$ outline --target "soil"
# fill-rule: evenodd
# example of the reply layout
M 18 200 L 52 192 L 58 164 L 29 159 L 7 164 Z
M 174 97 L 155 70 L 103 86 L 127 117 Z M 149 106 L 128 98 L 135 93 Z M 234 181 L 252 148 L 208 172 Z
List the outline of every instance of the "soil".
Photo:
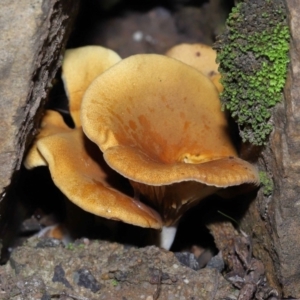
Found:
M 179 262 L 174 253 L 152 246 L 140 248 L 125 246 L 120 244 L 101 241 L 90 241 L 86 239 L 82 239 L 65 247 L 58 240 L 30 238 L 24 246 L 16 248 L 12 253 L 9 264 L 0 267 L 0 299 L 41 299 L 45 300 L 56 299 L 78 299 L 82 300 L 103 299 L 143 299 L 147 300 L 154 299 L 223 299 L 227 297 L 235 299 L 238 294 L 216 269 L 210 268 L 195 270 L 186 266 Z

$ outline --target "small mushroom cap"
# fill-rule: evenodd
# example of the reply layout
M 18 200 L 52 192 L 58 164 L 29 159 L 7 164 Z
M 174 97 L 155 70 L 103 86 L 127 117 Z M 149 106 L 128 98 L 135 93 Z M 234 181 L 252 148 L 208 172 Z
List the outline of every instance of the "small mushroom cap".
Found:
M 36 144 L 38 140 L 48 136 L 62 132 L 68 132 L 72 130 L 65 123 L 62 117 L 58 112 L 51 110 L 47 110 L 42 120 L 40 127 L 40 131 L 35 140 L 33 144 L 28 152 L 24 161 L 24 165 L 27 169 L 31 169 L 40 166 L 46 166 L 47 164 L 43 157 L 40 153 L 38 149 Z
M 62 76 L 65 87 L 65 89 L 69 99 L 70 112 L 76 126 L 76 127 L 80 127 L 80 108 L 83 94 L 94 78 L 113 65 L 121 60 L 120 56 L 112 50 L 98 46 L 87 46 L 78 48 L 66 50 L 63 61 L 62 68 Z
M 82 105 L 81 117 L 84 131 L 88 137 L 98 145 L 104 154 L 104 158 L 109 166 L 125 177 L 133 181 L 149 185 L 167 185 L 172 183 L 192 180 L 219 187 L 225 187 L 239 184 L 245 182 L 258 182 L 257 172 L 250 164 L 238 158 L 230 138 L 226 117 L 222 111 L 217 91 L 211 81 L 204 75 L 188 65 L 177 60 L 165 56 L 152 54 L 141 54 L 132 56 L 123 60 L 96 78 L 85 93 Z
M 98 148 L 84 136 L 81 127 L 65 133 L 60 133 L 46 137 L 37 141 L 37 147 L 49 167 L 52 178 L 55 184 L 67 197 L 72 202 L 84 210 L 99 216 L 110 219 L 119 220 L 131 224 L 139 226 L 160 229 L 162 225 L 161 217 L 155 211 L 138 201 L 115 189 L 113 183 L 121 176 L 106 166 Z
M 223 85 L 219 82 L 220 76 L 218 69 L 219 64 L 216 63 L 216 51 L 207 45 L 201 44 L 187 44 L 183 43 L 185 44 L 180 44 L 173 47 L 167 51 L 166 55 L 181 61 L 195 68 L 201 72 L 206 76 L 212 80 L 219 92 L 223 91 Z M 214 77 L 218 74 L 219 78 Z

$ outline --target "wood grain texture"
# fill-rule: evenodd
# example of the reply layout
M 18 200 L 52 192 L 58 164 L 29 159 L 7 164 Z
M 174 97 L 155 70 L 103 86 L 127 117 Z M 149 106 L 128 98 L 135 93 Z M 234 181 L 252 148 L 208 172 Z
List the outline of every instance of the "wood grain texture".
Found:
M 300 188 L 299 182 L 300 166 L 300 140 L 299 136 L 300 126 L 300 104 L 299 100 L 300 94 L 299 90 L 300 74 L 300 23 L 299 19 L 300 11 L 299 2 L 295 0 L 285 0 L 291 36 L 290 49 L 290 61 L 284 93 L 283 101 L 276 106 L 273 114 L 274 130 L 270 137 L 269 143 L 262 152 L 258 162 L 260 170 L 264 170 L 273 177 L 274 187 L 273 194 L 266 198 L 261 190 L 256 200 L 251 205 L 242 223 L 242 228 L 248 232 L 252 232 L 254 243 L 254 255 L 264 262 L 268 278 L 272 285 L 282 291 L 283 297 L 300 298 L 300 277 L 299 273 L 300 265 L 300 242 L 299 238 L 300 232 L 300 204 L 299 200 Z
M 0 216 L 0 237 L 4 240 L 9 240 L 8 236 L 18 228 L 22 215 L 20 207 L 16 206 L 16 184 L 23 157 L 28 147 L 35 135 L 43 112 L 43 108 L 53 79 L 61 63 L 62 53 L 71 29 L 72 23 L 77 14 L 79 0 L 66 0 L 62 1 L 54 0 L 27 0 L 17 1 L 3 0 L 0 4 L 1 15 L 0 20 L 1 33 L 0 38 Z

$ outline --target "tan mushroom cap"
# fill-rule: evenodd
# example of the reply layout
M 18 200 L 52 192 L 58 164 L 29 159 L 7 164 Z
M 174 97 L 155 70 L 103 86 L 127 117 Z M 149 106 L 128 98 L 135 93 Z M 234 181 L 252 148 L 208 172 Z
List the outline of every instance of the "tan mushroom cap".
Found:
M 24 165 L 27 169 L 31 169 L 40 166 L 46 166 L 47 163 L 42 156 L 37 148 L 36 142 L 38 140 L 51 135 L 63 132 L 69 132 L 72 130 L 65 123 L 62 117 L 58 112 L 51 110 L 47 110 L 42 120 L 40 127 L 40 131 L 37 136 L 35 141 L 28 152 L 24 161 Z
M 99 46 L 87 46 L 78 48 L 66 50 L 63 61 L 62 68 L 62 76 L 64 83 L 66 92 L 69 98 L 70 112 L 76 126 L 76 127 L 80 127 L 80 108 L 83 94 L 94 78 L 113 65 L 121 60 L 120 56 L 112 50 Z
M 125 177 L 133 181 L 148 185 L 160 186 L 185 181 L 194 181 L 218 187 L 226 187 L 248 182 L 259 183 L 257 171 L 248 163 L 238 158 L 230 138 L 225 114 L 222 112 L 217 90 L 209 79 L 195 69 L 177 60 L 165 56 L 152 54 L 141 54 L 132 56 L 123 60 L 96 78 L 87 90 L 83 98 L 81 116 L 84 131 L 88 137 L 98 145 L 104 154 L 104 158 L 109 166 Z
M 187 44 L 183 43 L 185 44 L 180 44 L 173 47 L 167 51 L 166 55 L 181 61 L 195 68 L 200 71 L 206 76 L 212 80 L 219 92 L 223 92 L 223 86 L 219 81 L 221 77 L 219 73 L 218 68 L 219 64 L 216 63 L 216 55 L 217 57 L 216 51 L 207 45 L 196 43 L 198 44 Z
M 81 127 L 66 133 L 61 133 L 43 138 L 37 141 L 37 147 L 43 157 L 48 164 L 52 178 L 57 187 L 66 195 L 69 200 L 84 210 L 99 216 L 110 219 L 119 220 L 131 224 L 143 227 L 148 227 L 158 229 L 162 227 L 162 222 L 158 214 L 152 209 L 117 190 L 111 185 L 112 177 L 121 176 L 107 167 L 98 148 L 84 136 Z

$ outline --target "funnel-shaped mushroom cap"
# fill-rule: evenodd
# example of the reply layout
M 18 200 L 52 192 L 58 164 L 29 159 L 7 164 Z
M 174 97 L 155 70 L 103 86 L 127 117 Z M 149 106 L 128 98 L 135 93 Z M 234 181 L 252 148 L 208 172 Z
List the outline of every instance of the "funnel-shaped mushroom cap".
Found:
M 49 136 L 55 134 L 64 132 L 68 132 L 72 130 L 65 124 L 63 119 L 61 115 L 57 112 L 52 110 L 47 110 L 42 120 L 40 127 L 40 133 L 37 135 L 36 140 Z M 46 166 L 47 164 L 43 157 L 38 150 L 36 145 L 36 141 L 35 141 L 28 153 L 24 161 L 24 164 L 27 169 L 31 169 L 40 166 Z
M 219 81 L 221 76 L 218 71 L 219 64 L 216 63 L 216 51 L 207 45 L 201 44 L 181 44 L 173 47 L 165 54 L 168 56 L 174 58 L 183 62 L 195 68 L 200 71 L 206 76 L 212 80 L 219 92 L 223 91 L 223 86 Z
M 247 182 L 258 182 L 257 174 L 251 165 L 235 157 L 236 153 L 230 138 L 225 114 L 222 112 L 217 90 L 208 78 L 193 68 L 177 60 L 165 56 L 152 54 L 135 55 L 123 60 L 95 79 L 84 95 L 81 114 L 84 131 L 89 138 L 97 144 L 104 153 L 104 158 L 111 167 L 124 176 L 134 181 L 151 185 L 171 184 L 177 182 L 193 180 L 210 185 L 225 187 Z
M 69 99 L 70 112 L 76 126 L 76 127 L 80 127 L 80 121 L 79 112 L 83 94 L 94 78 L 113 65 L 121 60 L 120 56 L 112 50 L 97 46 L 86 46 L 78 48 L 66 50 L 62 66 L 62 76 L 67 94 Z
M 116 176 L 122 177 L 107 167 L 98 148 L 84 136 L 81 127 L 66 133 L 60 133 L 46 137 L 37 141 L 37 147 L 49 167 L 52 178 L 57 187 L 66 195 L 68 199 L 84 210 L 109 219 L 121 220 L 127 223 L 143 227 L 148 227 L 157 229 L 161 228 L 162 222 L 158 214 L 150 208 L 138 201 L 115 189 L 116 180 Z
M 214 193 L 217 189 L 247 183 L 259 184 L 258 173 L 252 165 L 238 158 L 229 135 L 227 122 L 218 97 L 218 92 L 212 82 L 204 75 L 192 67 L 175 59 L 160 55 L 145 54 L 131 56 L 115 65 L 94 80 L 84 95 L 81 110 L 82 127 L 86 135 L 100 147 L 109 166 L 125 177 L 131 180 L 133 187 L 140 191 L 160 212 L 165 224 L 169 225 L 176 221 L 185 210 L 198 200 Z

